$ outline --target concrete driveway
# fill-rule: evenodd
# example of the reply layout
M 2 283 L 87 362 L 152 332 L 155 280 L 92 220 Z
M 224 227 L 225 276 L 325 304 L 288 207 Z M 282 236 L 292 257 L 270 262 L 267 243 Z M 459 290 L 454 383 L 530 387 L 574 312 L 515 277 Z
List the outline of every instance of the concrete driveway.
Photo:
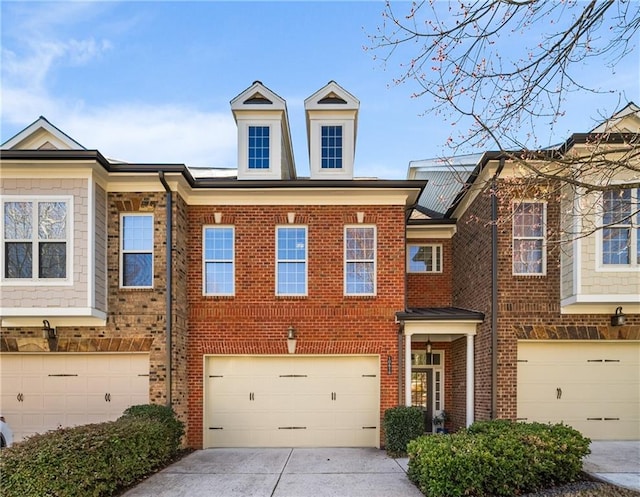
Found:
M 311 495 L 318 497 L 342 496 L 361 497 L 423 497 L 422 493 L 409 481 L 403 467 L 407 461 L 390 459 L 384 451 L 376 449 L 275 448 L 257 449 L 209 449 L 196 451 L 125 493 L 122 497 L 297 497 Z
M 584 459 L 583 470 L 599 479 L 612 483 L 616 485 L 640 491 L 640 441 L 592 441 L 590 448 L 592 453 Z

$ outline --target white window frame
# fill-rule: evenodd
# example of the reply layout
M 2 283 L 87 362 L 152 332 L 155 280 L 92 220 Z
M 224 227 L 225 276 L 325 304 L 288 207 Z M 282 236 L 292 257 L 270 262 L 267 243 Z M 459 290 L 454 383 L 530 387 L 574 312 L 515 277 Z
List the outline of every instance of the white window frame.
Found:
M 275 245 L 275 295 L 281 297 L 291 296 L 294 297 L 303 297 L 308 295 L 308 244 L 309 246 L 308 226 L 296 224 L 289 224 L 285 225 L 280 225 L 276 226 Z M 294 259 L 279 259 L 278 245 L 281 229 L 303 229 L 305 234 L 305 247 L 304 260 Z M 304 263 L 304 274 L 305 278 L 304 287 L 304 292 L 300 293 L 281 293 L 278 291 L 279 287 L 279 265 L 282 263 Z
M 343 124 L 336 124 L 322 123 L 320 126 L 320 169 L 323 171 L 342 171 L 344 168 L 344 153 L 345 149 L 344 145 L 345 141 L 345 135 L 344 137 L 345 130 Z M 341 132 L 341 138 L 342 142 L 340 146 L 341 155 L 340 158 L 340 167 L 323 167 L 323 161 L 325 158 L 323 155 L 324 148 L 322 142 L 323 137 L 322 134 L 324 128 L 340 128 Z M 328 160 L 331 159 L 327 157 Z
M 547 272 L 547 204 L 545 201 L 541 201 L 526 199 L 512 202 L 512 236 L 511 240 L 512 244 L 512 274 L 515 276 L 546 276 Z M 540 272 L 517 272 L 515 269 L 515 254 L 516 256 L 515 243 L 516 240 L 542 240 L 542 255 L 541 268 Z M 542 205 L 542 236 L 516 236 L 515 227 L 516 209 L 526 204 L 538 204 Z
M 344 240 L 343 256 L 344 260 L 343 275 L 344 273 L 344 295 L 351 297 L 373 296 L 377 295 L 377 257 L 378 253 L 377 246 L 377 229 L 376 225 L 358 224 L 353 225 L 345 225 L 343 234 Z M 347 233 L 349 229 L 362 229 L 360 228 L 373 229 L 373 259 L 347 259 Z M 348 264 L 357 262 L 373 264 L 373 288 L 372 292 L 352 293 L 348 292 Z
M 407 258 L 406 265 L 408 273 L 419 274 L 441 274 L 443 271 L 443 245 L 435 243 L 410 243 L 407 248 Z M 432 260 L 434 261 L 433 268 L 429 270 L 425 268 L 425 270 L 411 270 L 411 247 L 426 248 L 430 248 L 432 252 Z M 433 257 L 434 251 L 437 257 Z
M 640 237 L 640 213 L 633 213 L 630 224 L 620 224 L 620 223 L 604 226 L 604 196 L 600 194 L 598 214 L 598 228 L 596 239 L 596 270 L 604 272 L 640 272 L 640 258 L 638 255 L 638 240 Z M 625 228 L 630 231 L 629 246 L 630 255 L 628 264 L 605 264 L 603 260 L 604 252 L 604 228 Z M 629 188 L 631 191 L 631 199 L 632 205 L 637 205 L 640 201 L 640 188 Z M 620 184 L 620 189 L 624 189 L 624 184 Z
M 56 196 L 24 195 L 1 195 L 0 200 L 0 235 L 1 239 L 0 252 L 2 263 L 0 270 L 0 282 L 7 286 L 68 286 L 73 284 L 73 279 L 74 270 L 73 266 L 74 232 L 74 209 L 73 196 L 65 195 Z M 38 211 L 38 203 L 61 202 L 66 203 L 65 244 L 65 255 L 66 273 L 64 278 L 39 278 L 39 246 L 38 228 L 39 222 Z M 6 243 L 14 241 L 5 239 L 5 203 L 22 202 L 32 204 L 32 236 L 30 240 L 14 240 L 18 241 L 29 241 L 32 245 L 32 278 L 7 278 L 4 265 L 6 260 Z
M 231 225 L 204 225 L 202 233 L 202 289 L 203 295 L 210 296 L 235 296 L 235 290 L 235 227 Z M 206 254 L 206 234 L 207 230 L 231 230 L 232 254 L 231 259 L 214 259 L 216 258 L 207 259 Z M 227 264 L 231 262 L 232 287 L 230 292 L 207 292 L 207 274 L 206 267 L 208 263 L 223 263 Z
M 152 213 L 132 212 L 124 212 L 120 214 L 119 223 L 120 221 L 119 230 L 119 286 L 123 289 L 150 289 L 154 288 L 155 250 L 155 217 Z M 150 217 L 152 229 L 151 250 L 124 250 L 124 217 Z M 151 257 L 151 284 L 147 286 L 124 286 L 124 254 L 128 254 L 130 253 L 150 253 Z
M 249 123 L 246 130 L 247 136 L 247 170 L 254 172 L 266 171 L 270 171 L 272 169 L 271 158 L 272 154 L 271 151 L 273 146 L 272 141 L 272 135 L 271 126 L 268 124 L 253 123 Z M 251 148 L 250 141 L 250 132 L 251 128 L 260 128 L 268 130 L 268 145 L 267 152 L 268 150 L 267 158 L 269 167 L 265 168 L 262 167 L 258 168 L 252 168 L 250 165 L 251 158 L 250 157 L 250 152 Z

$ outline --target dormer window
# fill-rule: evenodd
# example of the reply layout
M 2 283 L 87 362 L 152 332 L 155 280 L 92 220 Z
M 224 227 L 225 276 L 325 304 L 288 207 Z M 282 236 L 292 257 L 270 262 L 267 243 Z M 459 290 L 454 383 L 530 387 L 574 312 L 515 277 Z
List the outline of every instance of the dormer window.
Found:
M 342 169 L 343 149 L 343 130 L 342 126 L 337 126 L 321 126 L 321 155 L 322 153 L 321 165 L 322 169 Z
M 270 165 L 270 130 L 269 126 L 248 126 L 248 169 L 269 169 Z

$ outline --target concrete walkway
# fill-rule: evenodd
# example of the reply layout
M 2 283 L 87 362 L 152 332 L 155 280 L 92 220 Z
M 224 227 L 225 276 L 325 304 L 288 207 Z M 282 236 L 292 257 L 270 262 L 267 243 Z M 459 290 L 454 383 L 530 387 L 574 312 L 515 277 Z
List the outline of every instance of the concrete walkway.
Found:
M 209 449 L 196 451 L 128 491 L 121 497 L 299 497 L 303 496 L 324 497 L 423 497 L 422 493 L 406 478 L 407 459 L 391 459 L 380 449 L 272 448 L 274 449 Z M 640 441 L 632 442 L 592 442 L 590 455 L 585 458 L 583 470 L 595 477 L 622 486 L 640 491 Z
M 618 486 L 624 487 L 640 491 L 640 441 L 593 441 L 590 446 L 591 454 L 584 459 L 583 470 L 597 478 L 614 484 Z
M 378 449 L 275 448 L 271 449 L 207 449 L 194 452 L 125 493 L 123 497 L 296 497 L 311 495 L 315 497 L 423 497 L 422 493 L 409 481 L 402 466 L 403 462 L 387 457 L 385 452 Z

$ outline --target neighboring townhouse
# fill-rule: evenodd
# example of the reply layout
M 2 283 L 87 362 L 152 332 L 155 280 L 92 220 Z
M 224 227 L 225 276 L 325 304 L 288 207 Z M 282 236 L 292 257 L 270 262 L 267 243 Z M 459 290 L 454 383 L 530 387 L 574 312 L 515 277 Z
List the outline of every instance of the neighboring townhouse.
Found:
M 126 406 L 147 401 L 171 404 L 187 424 L 187 444 L 194 447 L 233 446 L 380 446 L 382 413 L 399 402 L 398 327 L 395 314 L 405 307 L 405 221 L 408 209 L 416 203 L 425 181 L 355 179 L 353 173 L 359 101 L 333 81 L 305 100 L 311 177 L 297 178 L 285 100 L 257 81 L 230 102 L 238 128 L 238 168 L 230 171 L 189 171 L 184 165 L 132 164 L 109 160 L 96 151 L 86 149 L 42 118 L 4 144 L 2 154 L 2 335 L 0 359 L 3 413 L 11 422 L 18 438 L 55 427 L 116 418 Z
M 187 425 L 186 444 L 192 447 L 255 446 L 381 446 L 383 411 L 400 403 L 423 407 L 427 432 L 437 430 L 432 418 L 446 410 L 450 431 L 491 417 L 568 422 L 595 438 L 638 439 L 640 356 L 640 252 L 638 222 L 621 219 L 617 213 L 638 200 L 638 189 L 629 190 L 622 203 L 594 197 L 594 224 L 609 218 L 597 206 L 613 209 L 610 227 L 555 248 L 553 237 L 571 218 L 561 216 L 578 199 L 538 202 L 535 183 L 522 192 L 507 187 L 518 171 L 507 154 L 489 153 L 454 158 L 446 166 L 436 161 L 412 161 L 407 180 L 360 179 L 353 176 L 359 100 L 332 81 L 305 100 L 310 177 L 302 178 L 296 173 L 286 101 L 257 80 L 230 102 L 238 130 L 238 161 L 234 169 L 189 168 L 182 164 L 134 164 L 108 159 L 96 150 L 88 150 L 42 117 L 1 146 L 1 199 L 0 410 L 11 423 L 17 439 L 53 428 L 117 418 L 128 405 L 150 402 L 170 404 Z M 609 142 L 640 132 L 638 108 L 632 105 L 616 116 Z M 588 149 L 590 135 L 573 135 L 563 149 L 573 153 Z M 617 307 L 623 308 L 625 324 L 611 324 Z
M 574 134 L 561 147 L 538 154 L 540 162 L 554 164 L 573 156 L 598 162 L 592 173 L 621 186 L 618 190 L 595 192 L 559 186 L 559 181 L 534 180 L 518 165 L 517 154 L 486 153 L 445 160 L 411 162 L 408 178 L 429 180 L 416 214 L 407 226 L 409 247 L 414 233 L 451 227 L 448 242 L 442 241 L 443 251 L 452 250 L 451 304 L 484 313 L 484 320 L 466 338 L 475 345 L 475 363 L 464 355 L 458 341 L 442 328 L 424 329 L 432 322 L 409 313 L 398 315 L 405 320 L 405 337 L 411 337 L 414 376 L 425 368 L 417 366 L 426 342 L 436 349 L 441 341 L 454 348 L 452 361 L 445 361 L 444 378 L 452 368 L 452 395 L 445 395 L 447 411 L 451 405 L 454 428 L 464 425 L 464 412 L 476 419 L 500 418 L 568 423 L 594 439 L 640 439 L 640 234 L 638 152 L 640 145 L 640 109 L 631 103 L 610 120 L 586 134 Z M 611 159 L 628 161 L 627 166 L 612 170 Z M 475 385 L 474 403 L 469 404 L 469 381 Z M 409 297 L 411 301 L 412 277 L 409 265 Z M 435 278 L 423 287 L 441 284 Z

